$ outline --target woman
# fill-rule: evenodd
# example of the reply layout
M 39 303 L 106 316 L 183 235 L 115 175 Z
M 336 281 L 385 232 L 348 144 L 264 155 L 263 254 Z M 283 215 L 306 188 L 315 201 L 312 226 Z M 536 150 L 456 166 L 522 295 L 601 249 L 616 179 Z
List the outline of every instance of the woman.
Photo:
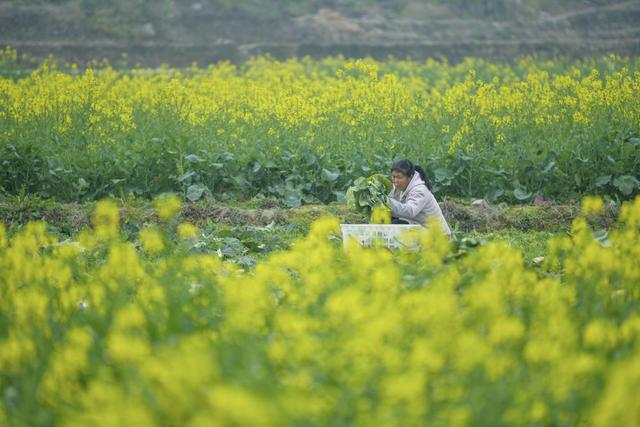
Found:
M 414 165 L 408 160 L 400 160 L 393 164 L 391 171 L 392 182 L 394 187 L 389 196 L 392 218 L 392 224 L 414 224 L 425 225 L 430 217 L 435 217 L 442 225 L 443 229 L 446 234 L 451 235 L 451 231 L 444 217 L 440 208 L 431 191 L 431 185 L 426 176 L 425 172 L 420 166 Z

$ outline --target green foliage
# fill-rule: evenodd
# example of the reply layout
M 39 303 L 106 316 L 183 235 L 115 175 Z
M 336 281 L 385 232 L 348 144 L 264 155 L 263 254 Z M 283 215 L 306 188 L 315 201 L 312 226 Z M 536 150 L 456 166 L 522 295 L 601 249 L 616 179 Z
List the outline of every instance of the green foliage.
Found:
M 295 231 L 295 226 L 279 227 L 272 223 L 263 227 L 249 225 L 228 227 L 223 227 L 212 224 L 202 230 L 196 239 L 191 242 L 189 253 L 213 253 L 223 260 L 233 263 L 247 269 L 253 268 L 258 260 L 273 252 L 287 249 L 290 243 L 291 236 L 299 237 L 299 232 Z
M 609 57 L 585 61 L 540 61 L 526 57 L 507 65 L 472 58 L 458 65 L 435 61 L 421 63 L 393 60 L 382 62 L 329 58 L 318 62 L 308 58 L 283 62 L 258 57 L 238 67 L 223 63 L 205 69 L 194 68 L 184 71 L 168 69 L 115 71 L 105 66 L 83 72 L 51 61 L 18 81 L 2 79 L 5 90 L 0 107 L 0 193 L 11 195 L 27 193 L 63 201 L 90 201 L 105 197 L 152 197 L 170 190 L 188 200 L 248 200 L 258 195 L 279 200 L 288 207 L 345 200 L 345 191 L 355 178 L 387 170 L 393 158 L 409 158 L 424 167 L 438 196 L 481 197 L 489 201 L 529 203 L 538 195 L 557 202 L 573 201 L 585 194 L 603 194 L 619 202 L 639 194 L 640 134 L 638 96 L 640 62 L 636 59 Z M 213 91 L 217 87 L 228 87 L 224 94 Z
M 7 197 L 0 199 L 0 223 L 7 224 L 10 228 L 14 225 L 23 225 L 29 221 L 34 220 L 41 219 L 47 212 L 56 207 L 55 200 L 49 199 L 43 199 L 36 195 L 32 195 L 28 193 L 23 189 L 18 195 Z
M 375 174 L 368 177 L 361 177 L 356 179 L 351 187 L 349 187 L 346 193 L 346 200 L 347 204 L 350 208 L 369 213 L 373 208 L 380 207 L 388 207 L 389 203 L 388 198 L 392 188 L 392 183 L 388 178 L 380 174 Z

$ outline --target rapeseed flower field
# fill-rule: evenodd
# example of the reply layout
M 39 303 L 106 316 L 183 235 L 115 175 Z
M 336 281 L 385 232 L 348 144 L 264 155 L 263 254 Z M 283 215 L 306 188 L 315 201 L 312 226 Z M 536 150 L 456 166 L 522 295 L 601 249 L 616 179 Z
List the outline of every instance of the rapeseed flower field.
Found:
M 192 251 L 199 232 L 192 224 L 178 224 L 174 214 L 181 207 L 176 197 L 164 196 L 156 202 L 163 226 L 148 227 L 135 241 L 127 241 L 119 229 L 120 217 L 116 203 L 104 200 L 96 206 L 92 229 L 64 242 L 47 233 L 44 222 L 33 222 L 11 235 L 0 225 L 0 425 L 23 426 L 187 426 L 290 425 L 321 426 L 438 425 L 447 426 L 546 425 L 635 426 L 640 420 L 640 286 L 640 197 L 622 206 L 618 226 L 604 239 L 596 239 L 588 221 L 604 207 L 601 198 L 587 197 L 570 233 L 549 242 L 549 255 L 539 267 L 525 267 L 522 253 L 500 242 L 486 244 L 462 257 L 453 256 L 450 240 L 434 226 L 420 235 L 423 250 L 402 252 L 351 246 L 346 254 L 335 237 L 339 222 L 330 216 L 314 223 L 309 234 L 289 249 L 270 255 L 249 273 L 213 254 Z
M 545 425 L 630 426 L 640 425 L 640 207 L 638 166 L 640 159 L 640 60 L 614 56 L 573 62 L 523 58 L 506 64 L 471 58 L 461 63 L 302 58 L 283 61 L 261 56 L 239 65 L 227 63 L 184 69 L 117 68 L 100 62 L 84 69 L 50 60 L 25 75 L 2 71 L 16 68 L 17 53 L 9 48 L 0 54 L 0 195 L 79 202 L 96 201 L 92 226 L 61 240 L 41 221 L 8 229 L 0 222 L 0 426 L 283 426 L 462 426 Z M 550 239 L 543 262 L 526 263 L 521 251 L 495 241 L 461 253 L 435 226 L 417 235 L 422 250 L 392 251 L 382 248 L 341 247 L 337 218 L 327 217 L 314 222 L 308 235 L 285 249 L 266 254 L 251 269 L 208 245 L 202 229 L 177 219 L 184 199 L 244 200 L 261 194 L 294 205 L 342 200 L 355 178 L 387 172 L 393 159 L 409 158 L 426 168 L 438 196 L 482 197 L 492 202 L 527 202 L 538 196 L 559 201 L 582 200 L 582 213 L 567 234 Z M 113 199 L 152 198 L 157 223 L 141 225 L 135 234 L 121 228 L 121 212 Z M 611 199 L 623 202 L 615 229 L 593 231 L 591 224 Z
M 171 191 L 193 200 L 212 195 L 243 199 L 259 194 L 281 198 L 291 205 L 341 200 L 354 179 L 387 170 L 392 159 L 409 158 L 424 166 L 434 182 L 434 191 L 441 195 L 485 198 L 491 201 L 530 201 L 537 195 L 556 200 L 577 200 L 588 194 L 610 195 L 618 199 L 632 199 L 638 192 L 638 167 L 640 157 L 640 61 L 614 56 L 599 59 L 570 62 L 524 58 L 507 64 L 472 58 L 458 64 L 431 60 L 424 62 L 302 58 L 282 61 L 260 56 L 240 65 L 225 63 L 185 69 L 116 69 L 103 63 L 84 69 L 48 60 L 32 73 L 0 76 L 0 190 L 9 194 L 29 193 L 66 202 L 133 195 L 149 198 Z M 15 61 L 15 51 L 5 50 L 2 61 Z

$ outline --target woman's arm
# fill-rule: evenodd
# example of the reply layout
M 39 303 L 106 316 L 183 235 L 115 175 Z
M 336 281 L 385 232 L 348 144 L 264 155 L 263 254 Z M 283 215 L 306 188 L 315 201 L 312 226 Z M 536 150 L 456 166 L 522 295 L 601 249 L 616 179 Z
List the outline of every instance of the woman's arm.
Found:
M 403 203 L 391 197 L 390 202 L 391 212 L 393 216 L 412 219 L 416 217 L 425 207 L 428 201 L 426 191 L 427 191 L 425 186 L 423 192 L 421 187 L 415 189 L 408 194 L 406 202 Z

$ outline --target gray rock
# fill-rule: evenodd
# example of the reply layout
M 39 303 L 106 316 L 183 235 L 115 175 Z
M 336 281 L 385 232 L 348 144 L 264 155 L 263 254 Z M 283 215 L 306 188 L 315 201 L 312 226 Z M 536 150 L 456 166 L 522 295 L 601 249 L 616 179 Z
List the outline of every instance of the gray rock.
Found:
M 485 209 L 489 208 L 489 202 L 484 199 L 475 199 L 477 200 L 473 200 L 471 203 L 472 206 L 478 208 Z

